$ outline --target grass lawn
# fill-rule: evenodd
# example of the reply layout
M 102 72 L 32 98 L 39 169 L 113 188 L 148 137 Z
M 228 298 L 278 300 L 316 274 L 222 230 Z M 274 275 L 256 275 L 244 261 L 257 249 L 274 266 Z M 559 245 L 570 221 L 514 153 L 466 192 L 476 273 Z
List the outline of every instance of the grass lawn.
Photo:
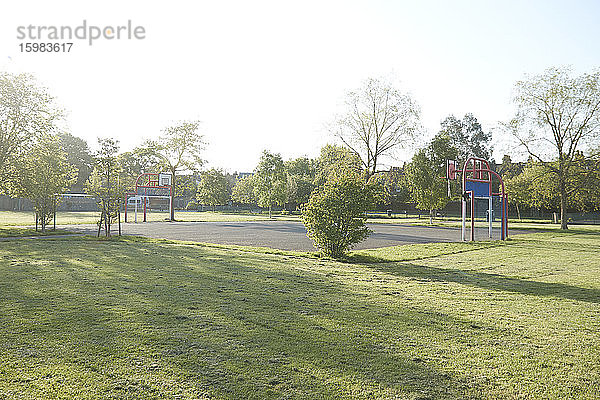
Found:
M 20 228 L 9 226 L 0 226 L 0 238 L 15 237 L 45 236 L 70 234 L 70 232 L 63 230 L 58 229 L 54 231 L 50 227 L 46 232 L 42 233 L 41 231 L 35 231 L 35 229 Z
M 385 218 L 370 218 L 366 221 L 370 223 L 389 224 L 407 224 L 421 226 L 427 226 L 450 227 L 456 228 L 461 227 L 462 223 L 459 219 L 434 219 L 431 225 L 428 218 Z M 544 231 L 560 231 L 560 224 L 554 224 L 549 221 L 528 219 L 518 220 L 509 219 L 509 235 L 510 229 Z M 600 234 L 600 225 L 572 224 L 568 226 L 575 231 L 587 230 L 585 231 L 598 231 Z M 481 220 L 475 220 L 476 227 L 481 228 L 488 228 L 488 222 Z M 500 228 L 500 220 L 494 221 L 494 228 Z M 470 223 L 470 217 L 467 221 L 467 229 L 469 229 Z
M 505 398 L 595 399 L 600 396 L 600 233 L 582 231 L 565 233 L 549 232 L 521 235 L 508 242 L 419 245 L 354 252 L 346 263 L 311 258 L 299 253 L 272 253 L 133 238 L 109 241 L 79 238 L 0 242 L 0 398 L 111 398 L 272 399 L 293 398 L 420 399 Z
M 267 214 L 231 214 L 216 212 L 199 212 L 177 211 L 175 217 L 178 221 L 197 222 L 228 222 L 251 221 L 261 221 L 270 220 Z M 62 211 L 57 213 L 56 225 L 89 224 L 97 223 L 99 219 L 99 213 L 91 211 L 68 212 Z M 33 212 L 0 211 L 0 226 L 29 226 L 35 224 Z M 169 212 L 148 212 L 147 217 L 148 221 L 164 221 L 169 219 Z M 274 220 L 286 220 L 299 221 L 298 216 L 282 215 L 274 215 Z M 143 217 L 143 212 L 138 212 L 138 221 L 142 221 Z M 128 220 L 133 221 L 134 213 L 128 214 Z M 123 222 L 125 216 L 122 214 Z

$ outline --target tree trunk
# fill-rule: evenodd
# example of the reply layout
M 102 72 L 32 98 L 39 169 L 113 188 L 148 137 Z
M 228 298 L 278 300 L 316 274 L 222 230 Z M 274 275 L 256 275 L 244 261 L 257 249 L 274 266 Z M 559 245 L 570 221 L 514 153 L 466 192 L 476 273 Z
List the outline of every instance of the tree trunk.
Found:
M 98 239 L 100 237 L 101 229 L 103 221 L 102 222 L 103 218 L 103 212 L 102 212 L 100 217 L 100 221 L 98 223 L 98 230 L 97 235 Z
M 105 233 L 105 237 L 108 237 L 109 235 L 108 230 L 108 226 L 107 217 L 105 213 L 104 214 L 104 225 Z
M 269 212 L 269 219 L 272 219 L 272 207 L 270 204 L 268 208 Z
M 560 197 L 560 201 L 561 223 L 561 229 L 565 230 L 568 229 L 567 218 L 567 195 L 564 181 L 561 180 L 559 183 Z
M 561 192 L 560 201 L 561 222 L 561 229 L 565 229 L 564 230 L 568 229 L 567 219 L 566 200 L 566 194 L 562 193 Z
M 432 209 L 430 209 L 429 218 L 429 224 L 432 225 L 433 221 L 433 214 L 434 210 Z
M 171 183 L 171 194 L 170 192 L 171 197 L 170 216 L 170 220 L 175 223 L 174 211 L 175 205 L 174 200 L 175 196 L 175 170 L 171 169 L 172 178 Z
M 111 220 L 110 216 L 111 204 L 110 200 L 108 200 L 107 205 L 107 209 L 105 218 L 106 224 L 106 236 L 110 238 L 111 232 L 110 233 L 111 228 Z
M 522 220 L 520 210 L 518 203 L 514 204 L 516 205 L 516 208 L 518 216 L 520 222 L 522 222 Z

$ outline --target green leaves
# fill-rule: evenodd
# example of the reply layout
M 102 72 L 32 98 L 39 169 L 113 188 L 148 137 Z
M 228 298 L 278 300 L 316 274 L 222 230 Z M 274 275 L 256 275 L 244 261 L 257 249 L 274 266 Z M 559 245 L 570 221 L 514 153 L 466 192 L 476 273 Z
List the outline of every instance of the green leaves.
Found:
M 283 160 L 279 154 L 275 154 L 265 150 L 262 155 L 253 177 L 254 189 L 254 194 L 259 206 L 271 208 L 274 205 L 282 205 L 286 197 L 286 187 L 287 179 Z
M 95 155 L 95 166 L 85 187 L 87 193 L 96 198 L 100 210 L 104 218 L 106 236 L 110 236 L 110 228 L 111 224 L 117 217 L 123 203 L 125 192 L 125 181 L 122 177 L 122 169 L 117 156 L 119 148 L 119 144 L 117 140 L 110 138 L 98 138 L 100 149 Z
M 53 134 L 57 131 L 55 121 L 60 117 L 61 113 L 55 105 L 52 97 L 47 93 L 45 89 L 38 86 L 31 75 L 25 74 L 16 75 L 0 72 L 0 168 L 1 182 L 7 182 L 12 176 L 6 173 L 8 168 L 12 168 L 11 165 L 20 160 L 41 136 Z M 7 190 L 5 186 L 0 186 L 0 193 Z
M 366 225 L 366 211 L 373 206 L 380 191 L 379 185 L 365 183 L 363 175 L 350 171 L 342 171 L 334 176 L 321 187 L 313 192 L 308 203 L 302 209 L 302 217 L 307 231 L 307 235 L 324 255 L 331 257 L 340 257 L 354 245 L 367 238 L 370 232 Z
M 147 147 L 151 149 L 159 156 L 162 161 L 163 166 L 173 172 L 180 170 L 196 171 L 202 166 L 203 161 L 200 155 L 204 149 L 205 143 L 202 135 L 198 131 L 200 121 L 191 120 L 193 121 L 182 121 L 172 126 L 163 129 L 162 134 L 158 141 L 147 141 Z
M 573 77 L 568 68 L 550 68 L 539 75 L 529 77 L 516 83 L 513 101 L 516 107 L 515 117 L 504 126 L 511 133 L 518 143 L 539 165 L 544 167 L 545 173 L 555 188 L 560 201 L 562 230 L 567 228 L 566 209 L 567 205 L 586 192 L 588 184 L 600 167 L 600 162 L 594 152 L 600 138 L 600 70 L 596 70 L 591 73 Z M 582 160 L 588 163 L 582 169 Z
M 45 230 L 45 226 L 51 217 L 59 200 L 58 194 L 63 193 L 69 186 L 75 182 L 77 175 L 77 169 L 67 162 L 67 156 L 61 149 L 59 141 L 55 136 L 42 136 L 23 157 L 14 162 L 13 180 L 10 189 L 12 195 L 27 198 L 32 202 L 42 226 L 42 230 Z
M 222 170 L 217 169 L 213 169 L 203 172 L 201 176 L 196 197 L 199 203 L 214 206 L 226 204 L 229 198 L 228 187 L 228 182 L 226 177 Z
M 445 158 L 451 151 L 450 143 L 446 134 L 441 133 L 440 135 L 436 136 L 429 146 L 425 149 L 418 150 L 413 157 L 410 164 L 407 166 L 405 180 L 409 188 L 411 200 L 415 202 L 418 209 L 429 211 L 431 217 L 433 210 L 442 208 L 448 203 L 449 199 L 447 196 L 447 181 L 441 178 Z

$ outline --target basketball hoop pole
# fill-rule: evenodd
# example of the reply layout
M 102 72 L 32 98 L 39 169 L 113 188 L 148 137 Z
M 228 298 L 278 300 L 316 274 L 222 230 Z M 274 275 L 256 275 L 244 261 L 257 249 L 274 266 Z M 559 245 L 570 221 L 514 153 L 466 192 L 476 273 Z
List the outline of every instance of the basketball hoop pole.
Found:
M 493 227 L 492 223 L 493 219 L 492 217 L 493 211 L 493 196 L 490 195 L 489 200 L 488 208 L 489 236 L 490 240 L 492 237 L 492 233 Z
M 468 192 L 471 202 L 471 241 L 475 241 L 475 198 L 488 198 L 488 209 L 489 237 L 492 238 L 493 230 L 493 196 L 496 195 L 500 196 L 500 202 L 501 226 L 500 228 L 501 240 L 505 240 L 508 236 L 508 211 L 507 196 L 502 178 L 498 173 L 490 169 L 489 163 L 485 160 L 474 157 L 469 157 L 465 162 L 462 170 L 456 171 L 462 173 L 462 186 L 463 190 L 462 209 L 462 219 L 461 240 L 466 241 L 466 224 L 467 200 L 466 196 Z M 494 176 L 499 180 L 500 186 L 500 193 L 492 193 L 492 176 Z M 470 178 L 466 175 L 471 172 Z M 487 174 L 487 178 L 484 178 L 485 174 Z M 472 165 L 471 169 L 468 165 Z
M 466 239 L 466 200 L 463 196 L 461 199 L 462 207 L 462 214 L 461 212 L 462 218 L 461 241 L 462 239 L 463 243 Z
M 470 196 L 471 200 L 471 241 L 475 241 L 475 193 L 476 192 L 472 191 Z

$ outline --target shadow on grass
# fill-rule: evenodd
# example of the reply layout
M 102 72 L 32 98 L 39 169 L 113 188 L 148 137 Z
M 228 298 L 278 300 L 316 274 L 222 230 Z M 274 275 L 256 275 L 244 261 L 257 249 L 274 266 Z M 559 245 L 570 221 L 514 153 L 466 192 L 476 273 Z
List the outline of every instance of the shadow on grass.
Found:
M 206 390 L 224 398 L 279 398 L 283 396 L 314 398 L 368 398 L 394 394 L 420 398 L 467 398 L 470 392 L 464 380 L 439 370 L 422 355 L 418 359 L 408 350 L 426 346 L 427 339 L 418 336 L 427 331 L 439 341 L 469 331 L 469 322 L 438 313 L 428 313 L 397 305 L 391 313 L 389 306 L 372 302 L 319 272 L 285 266 L 281 256 L 232 253 L 225 250 L 164 245 L 155 243 L 72 240 L 66 249 L 57 242 L 14 244 L 20 261 L 10 268 L 0 268 L 0 281 L 12 283 L 2 287 L 3 304 L 13 304 L 0 315 L 0 342 L 12 341 L 7 356 L 19 367 L 23 361 L 15 349 L 37 346 L 38 362 L 51 363 L 58 359 L 68 368 L 76 370 L 79 363 L 98 372 L 85 384 L 99 386 L 113 396 L 143 397 L 144 393 L 166 390 L 172 385 Z M 26 331 L 28 335 L 18 335 L 15 328 Z
M 553 297 L 600 304 L 600 290 L 584 288 L 560 283 L 548 283 L 508 277 L 504 275 L 447 268 L 437 268 L 428 266 L 406 263 L 391 265 L 371 264 L 366 267 L 398 276 L 441 282 L 451 282 L 480 288 L 517 293 L 536 296 Z
M 386 263 L 395 262 L 401 262 L 421 260 L 447 255 L 458 254 L 485 249 L 508 245 L 511 242 L 498 242 L 485 241 L 481 242 L 444 242 L 422 243 L 406 245 L 352 251 L 337 261 L 355 264 Z

